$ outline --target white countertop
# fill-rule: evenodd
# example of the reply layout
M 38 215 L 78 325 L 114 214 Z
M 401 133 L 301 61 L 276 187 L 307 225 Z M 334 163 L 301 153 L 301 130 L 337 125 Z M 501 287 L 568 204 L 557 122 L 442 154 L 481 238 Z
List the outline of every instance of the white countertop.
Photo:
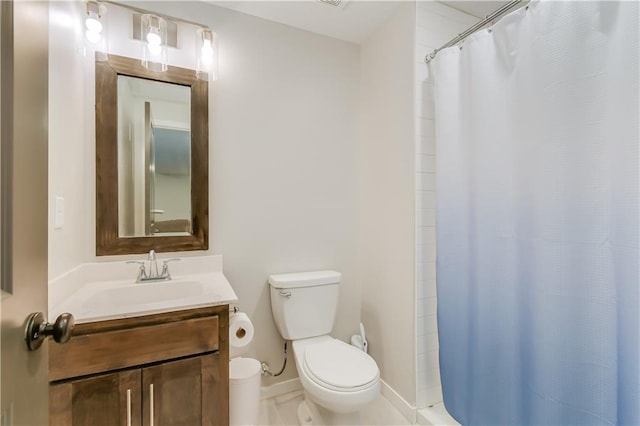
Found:
M 170 281 L 135 283 L 136 268 L 121 262 L 106 262 L 82 265 L 50 283 L 49 321 L 54 321 L 59 314 L 66 312 L 72 313 L 77 323 L 141 316 L 151 314 L 211 306 L 229 304 L 237 301 L 237 297 L 233 289 L 221 270 L 221 256 L 209 256 L 211 263 L 198 258 L 195 262 L 199 264 L 191 268 L 184 264 L 177 268 Z M 194 263 L 186 258 L 184 263 Z M 183 273 L 190 270 L 195 273 Z

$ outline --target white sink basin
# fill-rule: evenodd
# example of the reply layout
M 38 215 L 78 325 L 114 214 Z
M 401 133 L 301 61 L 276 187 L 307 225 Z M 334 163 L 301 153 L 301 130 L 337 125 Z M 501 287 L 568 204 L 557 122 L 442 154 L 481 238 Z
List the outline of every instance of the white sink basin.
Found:
M 77 323 L 128 317 L 229 303 L 235 301 L 237 297 L 222 272 L 209 273 L 177 277 L 169 281 L 145 283 L 135 283 L 131 281 L 99 281 L 86 283 L 63 302 L 50 311 L 50 317 L 54 318 L 62 312 L 69 312 L 73 314 Z
M 202 296 L 205 290 L 203 283 L 194 281 L 163 281 L 165 282 L 142 283 L 133 284 L 105 289 L 97 292 L 86 299 L 83 305 L 85 310 L 92 311 L 103 308 L 106 305 L 116 305 L 125 306 L 146 305 L 167 302 L 173 302 L 178 303 L 182 300 Z

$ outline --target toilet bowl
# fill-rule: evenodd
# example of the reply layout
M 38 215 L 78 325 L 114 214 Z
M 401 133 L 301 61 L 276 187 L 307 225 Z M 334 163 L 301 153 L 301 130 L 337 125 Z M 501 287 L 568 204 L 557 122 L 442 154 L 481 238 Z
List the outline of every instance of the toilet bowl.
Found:
M 283 338 L 292 341 L 294 356 L 301 384 L 305 393 L 305 399 L 298 409 L 299 424 L 329 424 L 354 425 L 359 424 L 359 411 L 362 406 L 374 400 L 380 393 L 380 376 L 378 367 L 374 359 L 364 352 L 329 335 L 332 328 L 338 299 L 338 284 L 341 279 L 341 274 L 334 271 L 318 271 L 315 272 L 272 275 L 269 279 L 272 311 L 278 329 Z
M 342 414 L 356 412 L 364 405 L 374 400 L 380 392 L 380 381 L 379 370 L 375 362 L 369 355 L 346 343 L 328 336 L 322 336 L 293 341 L 293 348 L 296 365 L 301 383 L 308 397 L 321 406 L 333 412 Z

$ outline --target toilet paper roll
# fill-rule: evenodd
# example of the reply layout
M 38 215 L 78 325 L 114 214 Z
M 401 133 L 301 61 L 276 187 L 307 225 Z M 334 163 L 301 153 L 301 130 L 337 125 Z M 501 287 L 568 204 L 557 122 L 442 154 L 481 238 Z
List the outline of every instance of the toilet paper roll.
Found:
M 229 336 L 229 342 L 231 347 L 240 348 L 247 346 L 252 341 L 254 333 L 254 328 L 248 316 L 243 311 L 230 315 Z

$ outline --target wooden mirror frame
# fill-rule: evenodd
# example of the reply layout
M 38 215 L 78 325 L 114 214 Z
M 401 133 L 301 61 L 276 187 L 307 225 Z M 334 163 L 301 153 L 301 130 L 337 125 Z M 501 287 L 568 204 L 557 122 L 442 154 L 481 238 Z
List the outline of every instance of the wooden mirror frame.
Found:
M 152 249 L 158 252 L 203 250 L 208 249 L 208 116 L 208 82 L 198 79 L 195 71 L 182 68 L 169 66 L 167 72 L 159 73 L 150 71 L 143 67 L 140 60 L 113 55 L 108 55 L 108 61 L 95 61 L 96 161 L 96 256 L 146 253 Z M 118 219 L 118 114 L 117 83 L 118 75 L 122 75 L 188 86 L 191 91 L 191 193 L 192 231 L 190 235 L 168 236 L 120 237 Z

